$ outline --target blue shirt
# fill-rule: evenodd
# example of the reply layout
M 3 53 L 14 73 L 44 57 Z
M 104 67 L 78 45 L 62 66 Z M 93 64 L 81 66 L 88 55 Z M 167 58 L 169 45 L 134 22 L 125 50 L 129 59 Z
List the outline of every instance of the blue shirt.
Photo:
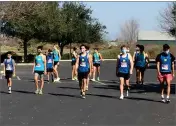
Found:
M 12 58 L 8 59 L 5 59 L 4 62 L 5 66 L 5 70 L 10 71 L 14 71 L 13 60 Z
M 126 56 L 126 57 L 123 58 L 121 54 L 120 57 L 118 65 L 118 72 L 122 73 L 126 73 L 124 74 L 129 73 L 130 67 L 130 61 L 128 57 L 128 53 Z
M 80 54 L 79 60 L 79 64 L 78 71 L 79 73 L 84 72 L 88 72 L 89 70 L 89 65 L 88 54 L 85 55 L 87 56 L 81 56 Z
M 43 59 L 41 55 L 39 55 L 35 57 L 35 66 L 34 71 L 44 71 L 45 67 L 44 69 L 44 63 Z
M 53 63 L 54 59 L 53 54 L 49 54 L 46 56 L 47 64 L 47 68 L 53 68 Z

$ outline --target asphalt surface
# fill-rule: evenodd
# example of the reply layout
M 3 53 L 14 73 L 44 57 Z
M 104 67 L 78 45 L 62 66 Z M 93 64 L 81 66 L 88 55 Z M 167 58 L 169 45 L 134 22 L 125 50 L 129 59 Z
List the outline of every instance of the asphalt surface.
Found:
M 171 88 L 171 103 L 167 104 L 160 102 L 159 84 L 156 78 L 156 70 L 154 66 L 146 71 L 145 78 L 145 85 L 142 87 L 134 87 L 135 77 L 135 71 L 131 78 L 131 82 L 132 88 L 128 97 L 123 100 L 119 100 L 119 86 L 118 79 L 115 75 L 115 61 L 107 61 L 102 64 L 101 71 L 100 82 L 90 82 L 89 90 L 87 93 L 86 99 L 80 99 L 79 93 L 78 82 L 71 80 L 71 69 L 70 62 L 61 62 L 60 71 L 61 83 L 45 83 L 44 91 L 43 95 L 34 95 L 35 87 L 33 80 L 32 67 L 30 66 L 17 66 L 17 76 L 13 78 L 12 94 L 7 94 L 7 90 L 6 81 L 2 78 L 0 81 L 0 126 L 6 126 L 16 125 L 18 126 L 27 125 L 31 126 L 36 125 L 48 126 L 63 125 L 133 125 L 176 125 L 176 100 L 175 89 L 176 79 L 173 80 Z

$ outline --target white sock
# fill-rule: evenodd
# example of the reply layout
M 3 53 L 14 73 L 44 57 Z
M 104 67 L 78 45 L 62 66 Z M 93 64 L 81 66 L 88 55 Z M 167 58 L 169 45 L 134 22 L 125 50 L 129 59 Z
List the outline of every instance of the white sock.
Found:
M 164 95 L 161 95 L 162 98 L 164 98 Z
M 165 97 L 168 99 L 169 99 L 169 96 Z

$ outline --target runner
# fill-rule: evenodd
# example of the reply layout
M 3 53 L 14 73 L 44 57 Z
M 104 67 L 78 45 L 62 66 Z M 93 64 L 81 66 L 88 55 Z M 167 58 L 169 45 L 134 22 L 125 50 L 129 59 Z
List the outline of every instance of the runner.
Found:
M 4 71 L 5 77 L 7 81 L 8 91 L 9 94 L 13 93 L 12 92 L 11 87 L 12 89 L 12 76 L 15 76 L 16 71 L 15 68 L 15 62 L 13 58 L 12 60 L 12 52 L 7 52 L 7 59 L 4 60 Z
M 128 97 L 128 93 L 130 88 L 129 81 L 131 73 L 132 75 L 133 67 L 133 61 L 131 55 L 128 55 L 126 51 L 127 51 L 127 49 L 125 45 L 121 46 L 121 48 L 122 53 L 120 56 L 119 54 L 117 58 L 116 73 L 117 77 L 119 77 L 120 81 L 120 99 L 122 100 L 124 97 L 123 91 L 124 89 L 124 84 L 128 85 L 127 86 L 127 95 Z
M 59 81 L 60 81 L 60 80 L 57 69 L 58 69 L 59 62 L 61 59 L 60 51 L 58 50 L 56 45 L 53 46 L 54 62 L 54 69 L 53 67 L 55 77 L 54 82 Z
M 50 50 L 49 48 L 48 53 L 46 57 L 47 62 L 46 60 L 47 64 L 47 72 L 48 80 L 47 80 L 49 84 L 50 80 L 50 74 L 52 78 L 52 82 L 54 82 L 53 68 L 54 64 L 54 59 L 53 54 L 51 48 Z
M 42 95 L 44 93 L 42 92 L 44 85 L 44 74 L 46 74 L 46 56 L 42 54 L 42 46 L 38 46 L 40 47 L 37 47 L 37 52 L 38 54 L 36 55 L 33 67 L 34 79 L 36 87 L 36 89 L 35 93 L 38 94 Z M 38 77 L 40 77 L 40 89 L 39 86 L 38 81 Z
M 89 54 L 87 53 L 86 52 L 86 47 L 85 45 L 81 45 L 80 48 L 81 52 L 80 55 L 78 55 L 76 62 L 76 72 L 78 72 L 78 76 L 79 84 L 81 92 L 82 99 L 83 98 L 87 98 L 85 97 L 86 93 L 86 87 L 89 71 L 89 67 L 88 67 L 89 65 L 91 70 L 91 64 L 90 66 L 91 62 L 91 58 Z
M 169 51 L 170 48 L 168 44 L 164 44 L 163 47 L 163 52 L 158 55 L 157 55 L 156 59 L 157 65 L 158 81 L 159 79 L 161 86 L 161 96 L 162 102 L 166 102 L 169 103 L 170 101 L 170 97 L 169 99 L 170 94 L 170 90 L 171 82 L 174 76 L 175 76 L 174 73 L 174 62 L 175 58 Z M 168 83 L 167 84 L 167 95 L 165 100 L 164 93 L 164 82 Z
M 90 48 L 87 46 L 86 45 L 86 50 L 87 54 L 91 57 L 90 58 L 91 63 L 90 65 L 88 64 L 89 72 L 87 81 L 86 86 L 86 91 L 88 91 L 88 90 L 90 79 L 92 75 L 92 69 L 91 71 L 90 66 L 91 64 L 91 66 L 93 65 L 92 60 L 92 56 L 90 52 Z M 91 69 L 92 68 L 93 68 L 92 66 Z
M 137 83 L 138 84 L 142 84 L 143 86 L 144 80 L 144 73 L 146 69 L 149 65 L 149 61 L 148 54 L 144 52 L 144 47 L 145 46 L 141 45 L 140 45 L 139 49 L 140 47 L 140 52 L 138 53 L 136 53 L 135 63 L 136 71 L 137 79 L 136 77 Z
M 137 55 L 140 51 L 140 45 L 138 44 L 137 43 L 135 51 L 133 55 L 134 68 L 135 67 L 136 69 L 136 57 Z M 136 71 L 136 84 L 138 84 L 138 82 L 137 77 L 138 79 L 137 68 Z
M 99 79 L 100 73 L 100 61 L 102 61 L 102 55 L 98 52 L 98 48 L 96 48 L 94 49 L 93 60 L 93 77 L 92 81 L 95 81 L 95 76 L 97 71 L 97 81 L 101 80 Z
M 72 67 L 72 80 L 77 80 L 77 76 L 75 72 L 75 67 L 77 55 L 77 51 L 76 53 L 77 48 L 75 46 L 73 49 L 72 55 L 72 59 L 71 63 Z

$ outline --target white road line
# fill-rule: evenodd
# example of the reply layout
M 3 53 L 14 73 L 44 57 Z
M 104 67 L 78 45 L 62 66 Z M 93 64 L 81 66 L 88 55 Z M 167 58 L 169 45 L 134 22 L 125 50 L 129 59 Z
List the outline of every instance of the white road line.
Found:
M 21 80 L 19 76 L 16 77 L 18 78 L 16 79 Z

